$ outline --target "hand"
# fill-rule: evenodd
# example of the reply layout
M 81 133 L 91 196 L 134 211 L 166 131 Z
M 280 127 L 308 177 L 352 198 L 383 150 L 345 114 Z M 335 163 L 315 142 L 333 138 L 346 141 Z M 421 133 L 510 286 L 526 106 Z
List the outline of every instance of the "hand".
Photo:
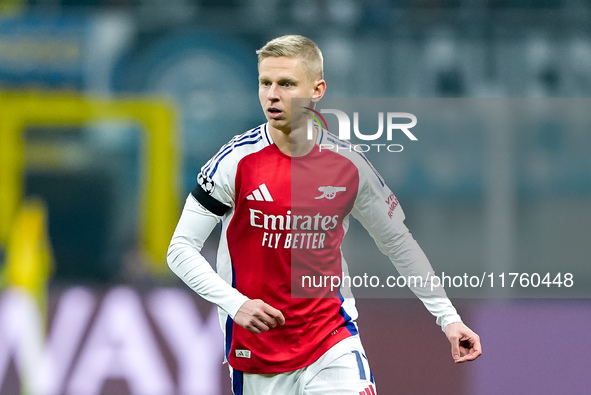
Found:
M 482 350 L 479 336 L 475 333 L 462 322 L 456 322 L 447 325 L 445 328 L 445 333 L 452 346 L 451 352 L 455 363 L 460 363 L 474 360 L 482 354 Z
M 285 319 L 280 311 L 276 309 L 259 299 L 255 300 L 249 300 L 244 303 L 243 304 L 235 315 L 234 320 L 235 323 L 255 334 L 259 334 L 277 326 L 277 324 L 282 325 L 285 323 Z

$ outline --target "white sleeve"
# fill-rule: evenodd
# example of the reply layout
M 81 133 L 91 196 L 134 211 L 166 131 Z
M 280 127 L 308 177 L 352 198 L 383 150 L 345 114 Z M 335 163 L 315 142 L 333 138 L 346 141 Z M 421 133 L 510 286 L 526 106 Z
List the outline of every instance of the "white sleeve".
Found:
M 380 251 L 390 258 L 400 275 L 408 279 L 412 276 L 419 276 L 425 280 L 422 287 L 412 286 L 412 282 L 408 282 L 412 291 L 422 302 L 431 314 L 435 316 L 443 331 L 448 324 L 461 321 L 460 317 L 442 287 L 436 287 L 432 292 L 431 281 L 434 271 L 428 259 L 403 222 L 405 218 L 403 211 L 394 195 L 371 166 L 364 163 L 360 172 L 360 184 L 358 196 L 355 203 L 352 214 L 364 226 L 375 241 Z
M 168 249 L 167 262 L 172 271 L 179 277 L 191 288 L 205 299 L 217 305 L 229 314 L 232 320 L 242 304 L 249 299 L 222 279 L 213 269 L 200 252 L 205 241 L 220 220 L 221 217 L 215 215 L 203 207 L 196 200 L 193 195 L 189 195 Z

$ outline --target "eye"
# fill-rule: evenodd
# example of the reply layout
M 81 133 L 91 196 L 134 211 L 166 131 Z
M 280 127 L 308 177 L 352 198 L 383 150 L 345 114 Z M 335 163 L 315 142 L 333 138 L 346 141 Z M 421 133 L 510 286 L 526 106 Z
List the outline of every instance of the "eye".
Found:
M 272 84 L 268 81 L 261 81 L 260 84 L 262 86 L 269 86 Z

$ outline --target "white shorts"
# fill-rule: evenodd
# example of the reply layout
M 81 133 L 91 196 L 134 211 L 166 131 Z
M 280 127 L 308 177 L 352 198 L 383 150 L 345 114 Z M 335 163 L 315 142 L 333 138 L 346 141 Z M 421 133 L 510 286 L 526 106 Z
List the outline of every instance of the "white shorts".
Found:
M 234 395 L 372 395 L 377 394 L 367 359 L 358 335 L 356 335 L 345 339 L 336 344 L 316 361 L 309 366 L 293 371 L 276 374 L 254 374 L 235 371 L 230 367 L 230 373 L 232 381 Z

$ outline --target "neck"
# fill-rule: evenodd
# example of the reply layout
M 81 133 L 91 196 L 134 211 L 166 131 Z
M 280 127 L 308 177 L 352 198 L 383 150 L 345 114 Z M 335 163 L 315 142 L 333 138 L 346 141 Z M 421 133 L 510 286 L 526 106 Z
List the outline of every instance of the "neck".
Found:
M 284 131 L 276 129 L 269 125 L 269 130 L 273 141 L 280 151 L 289 156 L 302 156 L 308 154 L 314 146 L 317 138 L 318 132 L 315 127 L 313 131 L 313 139 L 309 140 L 307 137 L 307 128 L 305 125 L 296 129 Z

